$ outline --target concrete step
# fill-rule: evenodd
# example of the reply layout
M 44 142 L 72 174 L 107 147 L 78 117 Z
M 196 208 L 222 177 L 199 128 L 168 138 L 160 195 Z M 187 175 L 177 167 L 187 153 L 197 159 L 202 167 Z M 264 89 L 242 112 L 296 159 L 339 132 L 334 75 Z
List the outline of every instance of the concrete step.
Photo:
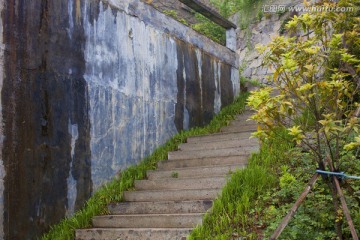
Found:
M 258 146 L 247 146 L 249 147 L 237 148 L 230 148 L 203 150 L 195 150 L 177 151 L 169 152 L 168 155 L 168 160 L 170 161 L 174 160 L 193 159 L 203 158 L 220 157 L 225 157 L 239 155 L 247 155 L 252 152 L 254 152 L 258 150 Z
M 206 178 L 185 178 L 179 179 L 175 178 L 154 180 L 135 180 L 135 190 L 154 190 L 177 189 L 205 189 L 222 188 L 227 181 L 226 177 L 210 177 Z
M 222 127 L 220 131 L 222 132 L 237 133 L 249 132 L 251 133 L 257 130 L 257 125 L 253 124 L 249 124 L 251 125 L 246 125 L 228 126 Z
M 235 120 L 238 119 L 247 119 L 251 116 L 255 114 L 255 111 L 250 110 L 250 111 L 248 110 L 243 112 L 242 113 L 235 116 Z
M 84 229 L 76 230 L 76 235 L 75 240 L 186 240 L 186 236 L 190 234 L 192 228 L 137 228 L 136 231 L 132 228 L 97 228 L 93 228 L 91 229 Z
M 211 200 L 215 199 L 220 192 L 219 188 L 215 189 L 206 189 L 184 190 L 162 190 L 140 191 L 128 191 L 124 192 L 124 200 L 127 201 L 139 202 L 152 201 L 180 201 L 203 200 Z
M 234 148 L 240 148 L 250 146 L 259 146 L 259 144 L 258 139 L 252 138 L 253 139 L 237 140 L 230 140 L 216 141 L 208 143 L 201 143 L 203 142 L 195 143 L 188 143 L 180 144 L 178 148 L 180 150 L 184 150 L 182 151 L 189 150 L 205 150 L 205 149 L 209 150 L 213 149 Z
M 133 215 L 111 215 L 97 216 L 92 219 L 93 227 L 98 228 L 192 228 L 197 226 L 195 225 L 201 224 L 204 213 L 193 213 L 189 214 L 155 214 Z
M 231 172 L 235 171 L 237 169 L 241 169 L 245 167 L 246 166 L 242 163 L 240 164 L 230 165 L 226 165 L 203 167 L 195 167 L 179 168 L 175 168 L 171 170 L 153 170 L 147 171 L 147 178 L 150 180 L 169 178 L 177 178 L 200 177 L 223 176 L 225 176 Z
M 255 112 L 250 112 L 252 113 L 248 112 L 244 113 L 246 114 L 242 114 L 235 116 L 234 122 L 235 121 L 245 121 L 249 119 L 252 115 L 254 115 Z
M 251 132 L 243 132 L 241 133 L 216 133 L 207 135 L 203 135 L 190 137 L 187 139 L 187 143 L 197 143 L 216 142 L 225 140 L 248 140 L 251 136 Z
M 134 214 L 164 214 L 195 213 L 203 213 L 210 209 L 212 205 L 212 200 L 195 200 L 193 201 L 168 201 L 146 202 L 124 202 L 109 204 L 108 208 L 111 215 Z
M 252 120 L 242 119 L 238 120 L 234 120 L 230 122 L 228 126 L 247 126 L 256 125 L 256 126 L 258 125 L 256 121 Z
M 196 159 L 172 160 L 168 160 L 160 161 L 157 165 L 159 170 L 172 170 L 176 168 L 200 167 L 222 166 L 229 165 L 233 165 L 237 164 L 239 165 L 243 164 L 244 166 L 247 162 L 247 159 L 249 155 L 250 154 L 243 154 L 241 155 L 230 156 L 224 157 L 220 157 L 202 158 Z

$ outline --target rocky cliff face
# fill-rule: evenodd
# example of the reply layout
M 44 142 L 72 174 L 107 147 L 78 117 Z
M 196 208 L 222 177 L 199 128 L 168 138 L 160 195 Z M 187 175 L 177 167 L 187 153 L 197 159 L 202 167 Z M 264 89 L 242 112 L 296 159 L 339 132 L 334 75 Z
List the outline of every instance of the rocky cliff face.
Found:
M 0 2 L 2 13 L 0 24 L 0 69 L 1 108 L 0 145 L 0 212 L 0 239 L 31 239 L 45 231 L 52 225 L 82 206 L 95 190 L 122 169 L 137 162 L 179 131 L 208 123 L 221 107 L 231 102 L 239 90 L 236 55 L 227 48 L 220 46 L 138 0 L 81 1 L 77 0 L 64 1 L 36 0 L 31 1 L 9 0 Z
M 276 9 L 287 9 L 288 6 L 302 6 L 302 0 L 281 0 L 275 2 L 271 0 L 265 0 L 263 4 L 259 5 L 261 7 L 252 11 L 248 16 L 261 16 L 261 19 L 255 17 L 249 21 L 249 23 L 245 26 L 241 26 L 240 22 L 242 12 L 236 14 L 231 17 L 231 20 L 240 26 L 237 30 L 237 49 L 236 51 L 239 56 L 240 67 L 242 76 L 253 80 L 257 80 L 261 83 L 267 82 L 266 81 L 267 76 L 273 73 L 273 69 L 268 68 L 268 66 L 262 66 L 263 58 L 257 51 L 255 47 L 259 44 L 264 45 L 269 44 L 274 37 L 284 34 L 284 28 L 287 21 L 297 13 L 287 11 L 283 13 L 276 12 Z

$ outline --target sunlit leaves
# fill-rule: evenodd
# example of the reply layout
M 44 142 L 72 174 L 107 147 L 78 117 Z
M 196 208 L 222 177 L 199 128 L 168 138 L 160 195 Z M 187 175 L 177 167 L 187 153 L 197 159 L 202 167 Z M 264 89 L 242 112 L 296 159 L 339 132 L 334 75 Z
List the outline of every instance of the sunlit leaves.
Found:
M 267 88 L 253 93 L 248 102 L 251 107 L 257 111 L 252 118 L 264 126 L 254 136 L 260 137 L 269 136 L 271 131 L 278 126 L 286 127 L 295 142 L 305 144 L 310 147 L 316 144 L 320 145 L 312 148 L 314 155 L 318 157 L 318 161 L 331 152 L 333 160 L 337 161 L 340 156 L 341 149 L 346 145 L 347 150 L 359 147 L 354 138 L 349 137 L 349 132 L 357 132 L 360 126 L 357 119 L 353 117 L 355 109 L 359 107 L 356 102 L 359 96 L 359 90 L 355 87 L 354 72 L 360 72 L 360 58 L 351 51 L 357 48 L 360 53 L 359 22 L 355 18 L 351 18 L 352 12 L 337 14 L 326 12 L 318 12 L 294 17 L 286 26 L 290 30 L 297 30 L 298 37 L 289 38 L 282 36 L 276 38 L 265 48 L 259 48 L 264 55 L 264 64 L 274 69 L 274 75 L 268 78 L 274 90 Z M 334 6 L 338 3 L 324 1 L 325 6 Z M 304 118 L 306 111 L 311 119 Z M 273 97 L 272 92 L 281 94 Z M 338 4 L 345 4 L 343 0 Z M 315 142 L 313 138 L 320 139 Z M 349 73 L 348 69 L 352 69 Z
M 356 137 L 355 138 L 355 142 L 352 142 L 344 146 L 344 149 L 348 151 L 355 149 L 356 147 L 360 147 L 360 136 Z
M 293 126 L 293 127 L 288 129 L 290 135 L 293 136 L 293 141 L 294 141 L 298 144 L 300 144 L 302 139 L 306 136 L 303 134 L 303 130 L 301 130 L 300 126 Z
M 289 71 L 293 71 L 297 69 L 298 65 L 297 62 L 290 57 L 289 56 L 284 58 L 282 64 L 284 69 Z
M 268 87 L 269 88 L 263 88 L 258 91 L 254 92 L 253 93 L 248 99 L 248 105 L 254 107 L 255 109 L 259 108 L 261 104 L 266 104 L 266 103 L 270 98 L 270 93 L 272 92 L 272 88 Z
M 341 56 L 342 61 L 352 64 L 356 64 L 360 62 L 360 60 L 358 59 L 353 55 L 347 53 L 343 53 Z

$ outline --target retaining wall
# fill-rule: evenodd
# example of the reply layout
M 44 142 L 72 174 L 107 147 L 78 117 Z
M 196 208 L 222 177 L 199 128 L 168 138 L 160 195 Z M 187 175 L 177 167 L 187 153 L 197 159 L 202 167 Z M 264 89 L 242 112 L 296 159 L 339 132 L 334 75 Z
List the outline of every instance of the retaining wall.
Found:
M 57 1 L 45 0 L 1 0 L 0 43 L 0 72 L 1 104 L 0 121 L 0 239 L 31 239 L 49 229 L 49 227 L 80 208 L 93 192 L 123 169 L 138 162 L 180 130 L 207 124 L 222 107 L 230 103 L 239 92 L 239 86 L 236 53 L 219 45 L 138 0 L 61 0 Z

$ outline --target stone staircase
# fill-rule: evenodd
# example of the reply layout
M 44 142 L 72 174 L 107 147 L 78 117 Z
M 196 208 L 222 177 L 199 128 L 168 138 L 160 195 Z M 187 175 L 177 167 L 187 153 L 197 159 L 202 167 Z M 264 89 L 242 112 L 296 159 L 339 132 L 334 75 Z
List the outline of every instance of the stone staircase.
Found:
M 251 113 L 247 111 L 239 116 L 227 126 L 222 128 L 220 133 L 189 138 L 186 143 L 180 145 L 178 151 L 170 152 L 168 156 L 168 160 L 159 162 L 157 170 L 147 171 L 147 180 L 141 180 L 135 181 L 135 191 L 129 191 L 124 193 L 125 202 L 109 204 L 110 215 L 93 217 L 93 228 L 76 230 L 76 240 L 175 240 L 185 239 L 195 226 L 202 223 L 204 213 L 211 208 L 213 200 L 217 197 L 227 180 L 227 176 L 236 169 L 245 167 L 250 153 L 257 150 L 259 146 L 256 139 L 249 139 L 250 135 L 256 128 L 255 123 L 246 121 Z

